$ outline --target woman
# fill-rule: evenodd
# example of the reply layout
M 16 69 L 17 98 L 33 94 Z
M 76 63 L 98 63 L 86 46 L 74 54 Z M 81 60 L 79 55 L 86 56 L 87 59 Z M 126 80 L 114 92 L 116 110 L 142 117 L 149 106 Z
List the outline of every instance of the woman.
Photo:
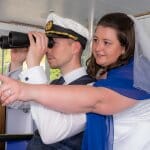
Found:
M 25 101 L 32 100 L 40 103 L 49 107 L 55 110 L 70 113 L 87 112 L 87 122 L 86 129 L 84 137 L 83 145 L 83 149 L 88 150 L 88 149 L 97 150 L 111 150 L 113 142 L 113 119 L 111 115 L 115 113 L 120 112 L 128 108 L 133 106 L 140 100 L 149 99 L 150 95 L 146 92 L 137 88 L 133 87 L 133 64 L 135 44 L 135 40 L 134 23 L 132 19 L 125 14 L 121 13 L 111 13 L 101 18 L 96 28 L 93 39 L 92 55 L 88 62 L 88 72 L 91 76 L 95 77 L 96 76 L 98 80 L 94 85 L 96 87 L 84 86 L 63 86 L 31 85 L 18 82 L 15 81 L 3 76 L 0 76 L 0 80 L 4 83 L 1 85 L 0 92 L 1 102 L 5 105 L 12 102 L 16 100 L 21 100 Z M 143 57 L 146 58 L 147 62 L 150 63 L 149 59 L 143 50 Z M 139 87 L 145 89 L 144 87 L 145 83 L 141 84 L 143 85 L 135 84 Z M 146 90 L 146 91 L 150 92 L 149 89 L 150 84 Z

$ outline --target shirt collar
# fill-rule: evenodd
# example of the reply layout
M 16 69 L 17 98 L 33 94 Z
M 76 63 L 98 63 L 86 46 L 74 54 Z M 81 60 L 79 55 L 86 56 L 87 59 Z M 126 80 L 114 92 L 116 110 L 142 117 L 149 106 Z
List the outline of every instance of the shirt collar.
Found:
M 68 73 L 63 76 L 65 81 L 65 84 L 68 84 L 77 79 L 81 77 L 82 76 L 87 74 L 85 68 L 83 67 L 79 67 L 81 68 L 78 68 Z

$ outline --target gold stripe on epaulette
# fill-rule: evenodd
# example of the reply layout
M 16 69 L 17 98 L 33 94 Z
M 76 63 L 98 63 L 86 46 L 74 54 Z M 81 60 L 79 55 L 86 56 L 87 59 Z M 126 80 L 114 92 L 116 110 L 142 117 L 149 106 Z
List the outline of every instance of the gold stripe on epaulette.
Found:
M 78 40 L 78 37 L 72 35 L 68 33 L 64 32 L 53 31 L 51 30 L 52 31 L 47 31 L 44 33 L 48 34 L 49 33 L 54 33 L 55 34 L 68 36 L 70 38 L 74 40 Z

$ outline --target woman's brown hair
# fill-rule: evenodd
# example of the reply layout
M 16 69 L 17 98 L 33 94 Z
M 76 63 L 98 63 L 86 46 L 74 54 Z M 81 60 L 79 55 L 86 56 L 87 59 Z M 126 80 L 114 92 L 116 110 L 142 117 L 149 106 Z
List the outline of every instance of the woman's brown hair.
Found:
M 115 13 L 111 13 L 104 16 L 100 19 L 97 25 L 97 26 L 101 26 L 108 27 L 115 29 L 117 32 L 117 36 L 119 41 L 121 45 L 121 46 L 125 47 L 125 53 L 120 56 L 116 62 L 106 67 L 103 67 L 97 64 L 95 59 L 92 53 L 91 57 L 87 60 L 87 73 L 94 78 L 96 78 L 96 76 L 97 72 L 101 69 L 103 70 L 100 75 L 102 75 L 109 70 L 113 68 L 115 68 L 125 64 L 127 64 L 127 63 L 132 56 L 133 58 L 134 53 L 135 43 L 135 36 L 134 27 L 134 23 L 131 18 L 127 16 L 127 15 L 123 13 L 118 13 L 119 12 Z

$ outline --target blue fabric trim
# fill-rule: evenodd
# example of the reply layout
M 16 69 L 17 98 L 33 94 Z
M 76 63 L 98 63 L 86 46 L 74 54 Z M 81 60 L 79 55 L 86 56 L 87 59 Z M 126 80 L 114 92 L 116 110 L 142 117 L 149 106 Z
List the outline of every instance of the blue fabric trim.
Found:
M 107 116 L 91 113 L 87 113 L 87 122 L 83 141 L 82 150 L 113 150 L 113 141 L 114 133 L 113 120 L 113 116 Z M 112 70 L 108 72 L 107 79 L 100 80 L 95 83 L 94 86 L 97 87 L 105 87 L 113 90 L 121 94 L 130 98 L 135 98 L 133 99 L 139 100 L 150 99 L 150 94 L 146 93 L 146 92 L 139 89 L 134 88 L 133 85 L 133 60 L 131 60 L 128 64 Z
M 108 116 L 100 115 L 92 113 L 88 113 L 87 116 L 87 121 L 86 128 L 84 133 L 84 137 L 82 146 L 82 150 L 113 150 L 113 141 L 114 135 L 113 122 L 113 118 L 112 116 Z
M 95 87 L 99 87 L 99 86 L 108 88 L 117 92 L 121 94 L 130 98 L 133 98 L 137 100 L 149 99 L 150 98 L 150 94 L 145 91 L 138 89 L 133 86 L 133 60 L 131 60 L 129 64 L 123 66 L 112 70 L 109 72 L 108 73 L 107 79 L 100 80 L 95 83 L 94 85 Z

